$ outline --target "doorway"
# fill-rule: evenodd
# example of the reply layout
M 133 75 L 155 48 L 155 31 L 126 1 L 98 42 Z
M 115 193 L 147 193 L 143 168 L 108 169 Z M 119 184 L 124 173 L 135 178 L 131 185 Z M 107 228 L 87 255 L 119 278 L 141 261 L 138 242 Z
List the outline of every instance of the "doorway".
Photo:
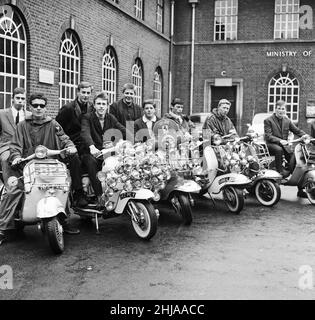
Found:
M 218 106 L 218 102 L 222 99 L 226 99 L 230 101 L 231 102 L 231 106 L 229 111 L 228 116 L 231 120 L 236 128 L 237 126 L 237 118 L 236 105 L 237 91 L 237 87 L 238 86 L 235 85 L 226 87 L 211 86 L 211 110 L 217 107 Z

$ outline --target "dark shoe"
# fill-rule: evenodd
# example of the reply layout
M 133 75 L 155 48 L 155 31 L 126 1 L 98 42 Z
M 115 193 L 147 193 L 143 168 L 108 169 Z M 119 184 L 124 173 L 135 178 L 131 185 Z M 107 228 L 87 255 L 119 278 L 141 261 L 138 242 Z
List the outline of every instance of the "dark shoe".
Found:
M 5 241 L 6 243 L 7 239 L 6 235 L 2 232 L 0 232 L 0 245 L 2 245 Z
M 74 207 L 79 207 L 83 208 L 87 206 L 88 205 L 88 201 L 87 201 L 85 196 L 83 192 L 79 191 L 75 192 L 73 197 L 74 201 Z
M 290 171 L 286 170 L 283 170 L 279 173 L 283 176 L 281 177 L 284 178 L 284 179 L 288 177 L 290 175 Z
M 64 233 L 71 235 L 75 235 L 80 234 L 80 230 L 76 228 L 69 226 L 71 225 L 67 222 L 62 225 Z
M 302 189 L 297 192 L 297 197 L 303 198 L 307 198 L 307 196 L 306 191 L 305 193 Z

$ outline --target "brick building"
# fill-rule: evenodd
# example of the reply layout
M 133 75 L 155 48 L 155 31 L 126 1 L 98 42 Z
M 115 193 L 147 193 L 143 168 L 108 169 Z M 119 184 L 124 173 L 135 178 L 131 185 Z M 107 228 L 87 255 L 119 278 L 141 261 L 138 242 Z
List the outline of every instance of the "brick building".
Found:
M 28 95 L 36 91 L 44 92 L 48 97 L 50 114 L 55 115 L 61 105 L 75 97 L 75 88 L 79 81 L 91 81 L 95 91 L 106 90 L 112 101 L 121 97 L 121 89 L 124 83 L 133 82 L 138 85 L 137 102 L 153 97 L 157 100 L 160 109 L 168 103 L 168 87 L 170 35 L 170 0 L 145 1 L 141 0 L 32 0 L 0 0 L 0 109 L 10 106 L 11 89 L 17 86 L 25 86 Z
M 311 0 L 206 0 L 194 1 L 183 0 L 175 2 L 174 58 L 174 94 L 183 97 L 188 112 L 191 99 L 190 95 L 192 55 L 194 56 L 193 99 L 191 104 L 193 112 L 207 112 L 215 106 L 220 98 L 229 98 L 232 102 L 230 114 L 234 120 L 239 130 L 246 131 L 246 123 L 251 122 L 253 113 L 264 112 L 272 112 L 276 100 L 280 98 L 285 99 L 289 105 L 288 115 L 301 127 L 309 131 L 309 122 L 315 119 L 315 39 L 314 18 L 315 2 Z M 195 22 L 193 25 L 193 9 L 195 13 Z M 192 53 L 192 42 L 194 42 L 194 53 Z M 195 35 L 193 40 L 192 33 L 195 28 Z

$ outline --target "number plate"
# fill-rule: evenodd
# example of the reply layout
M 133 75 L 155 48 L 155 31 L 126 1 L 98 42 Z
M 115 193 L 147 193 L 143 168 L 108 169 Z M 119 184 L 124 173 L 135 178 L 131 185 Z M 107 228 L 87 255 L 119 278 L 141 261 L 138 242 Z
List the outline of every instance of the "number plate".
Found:
M 120 199 L 131 198 L 135 198 L 136 194 L 135 192 L 126 192 L 121 194 L 120 195 Z

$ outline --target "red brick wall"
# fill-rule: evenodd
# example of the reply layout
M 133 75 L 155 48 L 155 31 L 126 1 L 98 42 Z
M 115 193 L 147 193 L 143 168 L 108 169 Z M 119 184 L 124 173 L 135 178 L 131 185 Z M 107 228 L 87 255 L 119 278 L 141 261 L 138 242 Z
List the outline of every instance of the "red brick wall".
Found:
M 201 0 L 196 9 L 196 33 L 194 89 L 193 112 L 203 112 L 205 101 L 205 81 L 209 79 L 222 78 L 221 72 L 226 70 L 226 78 L 243 79 L 243 118 L 239 126 L 245 131 L 246 123 L 251 122 L 253 105 L 255 105 L 255 112 L 267 112 L 268 88 L 268 83 L 271 77 L 282 70 L 282 64 L 287 64 L 287 69 L 297 77 L 300 85 L 300 102 L 299 125 L 309 131 L 306 115 L 306 100 L 315 98 L 315 30 L 300 30 L 299 40 L 273 41 L 274 15 L 274 0 L 255 1 L 251 0 L 239 0 L 238 31 L 238 40 L 225 43 L 213 42 L 214 6 L 214 1 L 207 1 Z M 175 35 L 174 95 L 182 97 L 185 103 L 188 112 L 190 99 L 189 93 L 190 89 L 191 29 L 191 8 L 186 1 L 176 1 L 175 14 Z M 266 51 L 281 51 L 283 50 L 297 51 L 297 57 L 267 57 Z M 310 0 L 301 0 L 301 5 L 307 4 L 315 7 L 315 3 Z M 302 53 L 307 50 L 312 50 L 312 57 L 303 57 Z M 315 11 L 313 11 L 313 18 L 315 26 Z
M 16 0 L 16 6 L 25 18 L 28 31 L 28 64 L 27 87 L 28 95 L 36 91 L 44 92 L 48 96 L 50 114 L 56 115 L 59 108 L 59 49 L 61 36 L 66 29 L 70 27 L 70 17 L 74 17 L 76 31 L 81 42 L 82 56 L 81 80 L 89 81 L 94 85 L 95 91 L 100 90 L 102 85 L 102 57 L 111 35 L 113 42 L 113 46 L 116 51 L 118 59 L 118 85 L 117 98 L 121 98 L 121 89 L 124 83 L 131 81 L 131 68 L 139 52 L 144 66 L 144 100 L 153 96 L 153 75 L 157 66 L 161 67 L 164 76 L 163 105 L 167 105 L 168 93 L 169 43 L 169 0 L 165 0 L 165 34 L 155 32 L 156 19 L 155 14 L 156 6 L 145 5 L 145 22 L 137 21 L 133 18 L 134 12 L 134 0 L 120 0 L 116 7 L 111 0 L 57 0 L 53 1 L 47 0 Z M 54 85 L 50 85 L 39 83 L 38 75 L 40 67 L 54 72 Z M 12 3 L 12 1 L 0 0 L 0 5 Z M 119 8 L 129 13 L 131 17 L 124 13 Z

